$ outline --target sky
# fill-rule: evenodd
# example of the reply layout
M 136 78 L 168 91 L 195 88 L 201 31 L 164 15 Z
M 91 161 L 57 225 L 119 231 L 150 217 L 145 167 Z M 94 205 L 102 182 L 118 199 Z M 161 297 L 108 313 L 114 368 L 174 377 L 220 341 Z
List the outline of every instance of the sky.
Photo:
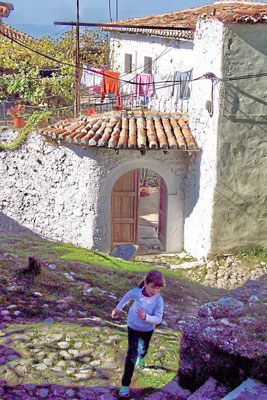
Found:
M 16 24 L 51 25 L 56 21 L 72 21 L 76 20 L 76 8 L 77 0 L 7 0 L 14 5 L 14 9 L 11 13 L 8 19 L 3 18 L 3 22 L 12 26 Z M 119 10 L 119 19 L 123 19 L 140 16 L 146 16 L 184 9 L 214 2 L 209 0 L 118 0 Z M 79 0 L 80 8 L 80 22 L 109 22 L 109 0 Z M 113 20 L 116 20 L 115 8 L 116 0 L 110 0 Z

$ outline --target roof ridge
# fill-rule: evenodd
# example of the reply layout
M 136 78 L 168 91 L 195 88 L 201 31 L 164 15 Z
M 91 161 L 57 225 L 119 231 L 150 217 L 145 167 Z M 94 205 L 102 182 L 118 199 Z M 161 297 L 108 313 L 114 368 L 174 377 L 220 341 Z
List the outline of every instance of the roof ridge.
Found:
M 177 13 L 181 13 L 185 11 L 193 11 L 202 9 L 200 8 L 212 7 L 213 5 L 222 4 L 231 4 L 236 5 L 240 4 L 244 5 L 248 4 L 259 5 L 267 5 L 265 1 L 245 0 L 217 0 L 214 2 L 205 4 L 193 7 L 185 8 L 179 10 L 171 11 L 164 13 L 147 15 L 138 17 L 129 18 L 117 20 L 112 22 L 111 25 L 114 24 L 123 22 L 125 23 L 128 21 L 133 21 L 141 19 L 144 20 L 145 18 L 149 19 L 156 16 L 158 17 L 161 16 L 161 17 L 166 16 Z

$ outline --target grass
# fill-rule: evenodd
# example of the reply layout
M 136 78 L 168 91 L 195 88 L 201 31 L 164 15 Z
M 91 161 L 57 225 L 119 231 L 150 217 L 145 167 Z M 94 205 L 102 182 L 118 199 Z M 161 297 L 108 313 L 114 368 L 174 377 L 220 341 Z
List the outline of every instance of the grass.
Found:
M 119 298 L 128 290 L 136 286 L 141 281 L 148 270 L 152 269 L 150 265 L 139 262 L 129 262 L 72 245 L 40 239 L 30 235 L 16 236 L 0 234 L 1 247 L 0 252 L 0 305 L 4 308 L 12 304 L 20 304 L 19 309 L 23 317 L 32 318 L 41 316 L 42 320 L 48 317 L 69 317 L 72 309 L 75 316 L 80 311 L 84 313 L 85 319 L 94 316 L 103 319 L 108 325 L 113 327 L 114 333 L 121 330 L 122 324 L 126 324 L 126 312 L 122 314 L 121 320 L 116 324 L 111 318 L 110 313 L 117 303 Z M 157 388 L 161 387 L 173 378 L 177 373 L 179 362 L 179 351 L 180 333 L 174 330 L 167 330 L 163 332 L 155 331 L 146 360 L 146 364 L 151 367 L 136 373 L 134 377 L 133 386 L 141 388 Z M 218 290 L 205 287 L 197 283 L 191 282 L 183 278 L 181 272 L 153 266 L 153 269 L 158 269 L 163 272 L 167 285 L 162 290 L 163 297 L 170 310 L 187 310 L 193 299 L 200 305 L 204 302 L 216 300 L 221 296 Z M 28 266 L 28 256 L 35 257 L 44 263 L 41 274 L 33 277 L 21 274 L 21 269 Z M 117 350 L 123 365 L 127 347 L 127 338 L 125 332 L 125 338 Z M 63 273 L 74 273 L 75 282 L 69 281 Z M 66 308 L 57 302 L 63 298 L 68 298 Z M 85 287 L 93 289 L 90 293 L 84 294 Z M 109 348 L 110 356 L 114 353 L 114 348 Z M 49 268 L 50 263 L 56 266 L 55 270 Z M 35 295 L 36 292 L 42 293 L 42 297 Z M 58 324 L 53 324 L 52 330 L 56 328 Z M 108 295 L 116 296 L 117 298 L 109 297 Z
M 265 248 L 262 246 L 257 246 L 259 247 L 251 248 L 247 249 L 240 252 L 238 256 L 238 259 L 245 263 L 247 264 L 245 265 L 252 265 L 256 263 L 260 263 L 263 262 L 267 263 L 267 248 Z
M 0 252 L 0 266 L 2 273 L 0 284 L 4 288 L 6 284 L 5 279 L 15 277 L 14 272 L 18 272 L 21 268 L 27 266 L 27 256 L 33 256 L 49 264 L 55 264 L 57 268 L 55 271 L 44 268 L 42 274 L 31 281 L 26 280 L 25 284 L 30 292 L 41 291 L 44 295 L 43 300 L 46 301 L 46 295 L 53 295 L 58 299 L 64 296 L 73 296 L 78 305 L 86 309 L 90 308 L 93 313 L 100 313 L 103 317 L 103 309 L 99 311 L 99 296 L 95 295 L 90 296 L 90 305 L 86 304 L 88 299 L 82 295 L 83 287 L 77 289 L 77 285 L 67 280 L 63 274 L 65 272 L 75 272 L 75 278 L 81 285 L 85 283 L 92 287 L 111 292 L 119 298 L 124 292 L 137 285 L 143 278 L 146 272 L 151 269 L 151 265 L 134 262 L 128 262 L 121 259 L 117 259 L 102 253 L 95 252 L 72 245 L 36 239 L 31 237 L 15 237 L 0 234 L 2 253 L 10 253 L 14 256 L 8 260 L 9 266 L 5 257 L 1 260 Z M 193 292 L 196 299 L 202 303 L 211 299 L 211 297 L 218 298 L 218 290 L 207 288 L 184 279 L 180 271 L 152 267 L 163 272 L 167 285 L 162 291 L 163 296 L 171 303 L 179 304 L 184 308 L 187 304 L 187 299 Z M 105 296 L 100 296 L 101 304 L 111 307 L 116 305 L 116 301 L 110 300 L 106 301 Z

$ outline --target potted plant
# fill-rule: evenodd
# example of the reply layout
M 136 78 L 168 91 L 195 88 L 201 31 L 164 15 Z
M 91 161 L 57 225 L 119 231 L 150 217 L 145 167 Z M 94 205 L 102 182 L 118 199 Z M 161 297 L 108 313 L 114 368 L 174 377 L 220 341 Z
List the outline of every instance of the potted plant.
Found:
M 20 104 L 17 104 L 7 110 L 7 113 L 12 116 L 13 116 L 13 121 L 15 129 L 16 128 L 20 128 L 24 126 L 24 119 L 22 115 L 24 111 L 24 106 Z

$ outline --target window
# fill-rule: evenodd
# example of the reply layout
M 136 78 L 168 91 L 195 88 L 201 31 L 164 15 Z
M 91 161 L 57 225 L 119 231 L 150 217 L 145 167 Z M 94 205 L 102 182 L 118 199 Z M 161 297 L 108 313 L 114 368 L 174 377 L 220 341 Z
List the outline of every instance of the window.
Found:
M 125 66 L 124 71 L 125 73 L 129 73 L 132 72 L 132 54 L 125 54 Z
M 145 56 L 144 59 L 144 73 L 146 73 L 151 74 L 152 72 L 152 57 L 149 57 Z

